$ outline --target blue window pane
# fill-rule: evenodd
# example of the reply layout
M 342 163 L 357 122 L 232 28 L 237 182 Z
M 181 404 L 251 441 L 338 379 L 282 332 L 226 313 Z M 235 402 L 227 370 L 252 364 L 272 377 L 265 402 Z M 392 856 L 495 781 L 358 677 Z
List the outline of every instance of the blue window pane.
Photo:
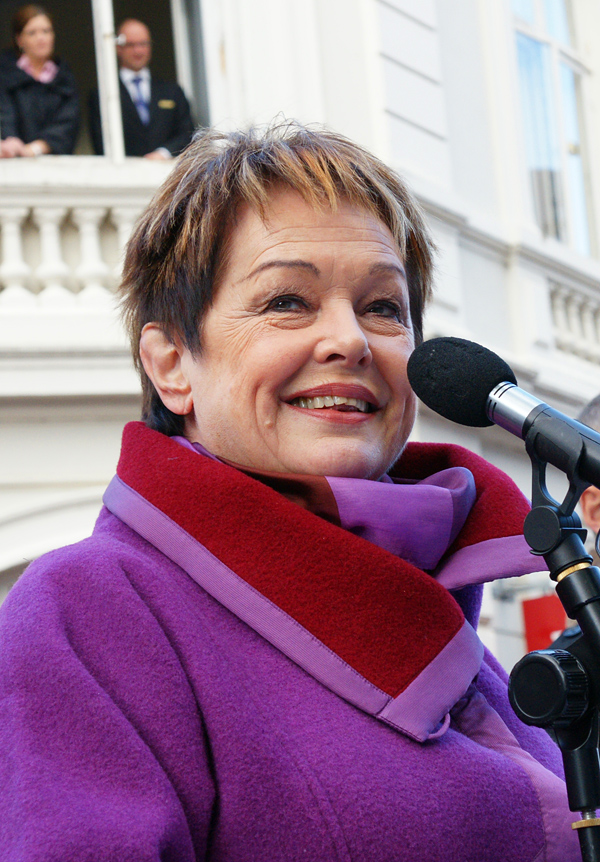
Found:
M 560 79 L 563 113 L 563 119 L 565 135 L 569 145 L 579 145 L 580 141 L 577 95 L 577 87 L 576 76 L 572 68 L 564 63 L 560 63 Z
M 571 229 L 572 239 L 571 243 L 581 254 L 590 255 L 590 245 L 586 198 L 585 181 L 581 156 L 574 153 L 570 153 L 567 160 L 568 184 L 571 212 Z
M 584 172 L 580 148 L 580 133 L 578 107 L 577 77 L 573 70 L 564 63 L 560 63 L 560 80 L 565 140 L 567 148 L 567 176 L 568 190 L 571 213 L 571 225 L 572 243 L 575 248 L 583 254 L 590 254 L 589 233 Z
M 571 45 L 571 37 L 566 0 L 544 0 L 544 5 L 547 31 L 553 38 L 564 44 Z
M 517 33 L 517 52 L 527 159 L 529 169 L 549 169 L 558 170 L 560 165 L 560 154 L 557 136 L 557 123 L 555 107 L 552 99 L 550 57 L 549 47 L 521 33 Z
M 512 6 L 514 14 L 520 19 L 530 24 L 534 24 L 535 13 L 533 0 L 512 0 Z
M 561 172 L 561 156 L 557 130 L 557 116 L 552 91 L 551 56 L 550 47 L 517 32 L 517 50 L 527 164 L 529 171 L 536 220 L 543 234 L 561 240 L 566 237 L 563 183 Z

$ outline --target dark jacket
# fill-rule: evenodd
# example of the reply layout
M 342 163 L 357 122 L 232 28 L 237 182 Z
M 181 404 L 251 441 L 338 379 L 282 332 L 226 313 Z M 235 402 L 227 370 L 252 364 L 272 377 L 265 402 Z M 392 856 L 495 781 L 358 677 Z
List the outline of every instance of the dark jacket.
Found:
M 80 120 L 80 109 L 74 76 L 65 62 L 57 60 L 58 73 L 51 83 L 40 83 L 16 65 L 17 55 L 10 51 L 0 55 L 0 132 L 3 140 L 14 135 L 27 143 L 40 139 L 46 142 L 53 154 L 70 154 L 74 151 Z
M 126 87 L 120 80 L 120 94 L 125 150 L 127 156 L 143 156 L 163 146 L 175 157 L 189 144 L 194 129 L 190 114 L 189 103 L 180 86 L 175 83 L 158 80 L 151 77 L 150 121 L 148 125 L 143 124 Z M 99 155 L 104 153 L 102 134 L 98 92 L 94 91 L 90 96 L 89 106 L 90 132 L 95 152 Z

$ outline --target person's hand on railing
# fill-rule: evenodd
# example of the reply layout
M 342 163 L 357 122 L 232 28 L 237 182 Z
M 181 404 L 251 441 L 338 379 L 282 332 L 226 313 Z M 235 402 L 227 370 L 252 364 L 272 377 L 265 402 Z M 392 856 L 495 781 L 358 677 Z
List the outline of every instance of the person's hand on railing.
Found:
M 20 138 L 16 137 L 8 137 L 0 142 L 0 158 L 7 158 L 20 157 L 25 155 L 24 150 L 26 146 Z
M 21 155 L 24 157 L 34 157 L 50 153 L 50 148 L 46 141 L 39 139 L 24 145 Z

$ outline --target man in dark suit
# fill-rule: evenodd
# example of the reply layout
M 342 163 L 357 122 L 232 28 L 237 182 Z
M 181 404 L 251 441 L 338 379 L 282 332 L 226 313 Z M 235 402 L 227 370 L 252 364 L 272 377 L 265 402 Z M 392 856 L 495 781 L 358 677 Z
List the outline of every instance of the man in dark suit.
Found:
M 135 19 L 126 19 L 119 28 L 117 38 L 117 52 L 120 68 L 120 98 L 126 156 L 142 156 L 149 159 L 169 159 L 179 154 L 190 141 L 193 131 L 189 105 L 181 87 L 175 83 L 165 82 L 152 77 L 148 67 L 151 59 L 152 47 L 150 31 L 146 25 Z M 91 135 L 95 153 L 103 154 L 103 146 L 98 91 L 91 94 L 89 107 Z

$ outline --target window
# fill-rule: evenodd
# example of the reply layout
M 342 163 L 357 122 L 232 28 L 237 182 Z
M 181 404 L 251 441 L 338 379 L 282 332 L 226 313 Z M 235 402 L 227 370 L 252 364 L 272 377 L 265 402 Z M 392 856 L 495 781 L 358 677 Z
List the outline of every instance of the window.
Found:
M 590 242 L 588 218 L 588 203 L 585 186 L 585 166 L 582 151 L 581 87 L 585 69 L 576 55 L 568 0 L 512 0 L 516 31 L 516 46 L 526 157 L 536 220 L 543 234 L 567 243 L 583 254 L 590 254 Z
M 105 152 L 116 159 L 121 159 L 123 151 L 123 140 L 120 125 L 119 86 L 114 44 L 106 39 L 106 34 L 114 31 L 119 22 L 128 17 L 138 18 L 148 25 L 154 37 L 152 68 L 172 79 L 176 78 L 183 87 L 191 103 L 192 115 L 197 125 L 208 125 L 206 82 L 204 72 L 200 7 L 198 0 L 173 0 L 160 4 L 149 4 L 144 0 L 98 0 L 92 0 L 94 15 L 94 26 L 99 69 L 98 80 Z

